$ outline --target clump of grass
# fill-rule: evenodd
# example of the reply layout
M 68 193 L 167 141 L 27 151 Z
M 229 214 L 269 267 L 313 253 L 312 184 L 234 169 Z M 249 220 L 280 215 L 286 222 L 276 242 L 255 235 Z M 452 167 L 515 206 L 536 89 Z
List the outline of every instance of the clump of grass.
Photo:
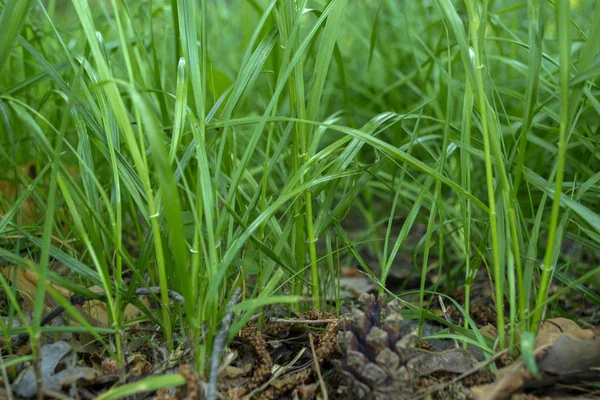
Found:
M 427 226 L 425 237 L 415 251 L 415 266 L 421 276 L 421 319 L 433 316 L 425 311 L 426 298 L 436 290 L 425 284 L 436 254 L 438 275 L 450 290 L 458 282 L 465 290 L 464 314 L 468 315 L 472 284 L 482 268 L 489 269 L 496 303 L 499 347 L 505 347 L 505 326 L 513 349 L 521 331 L 536 331 L 552 298 L 547 288 L 558 271 L 563 288 L 577 290 L 600 270 L 581 271 L 566 262 L 559 245 L 567 239 L 594 253 L 600 250 L 598 195 L 598 37 L 600 5 L 591 1 L 574 8 L 565 0 L 551 4 L 534 0 L 515 6 L 510 2 L 436 2 L 256 1 L 231 5 L 226 2 L 159 1 L 135 3 L 74 1 L 70 4 L 5 0 L 0 21 L 7 33 L 0 38 L 0 91 L 2 176 L 18 176 L 19 165 L 35 158 L 39 173 L 14 183 L 25 190 L 11 192 L 0 220 L 0 233 L 12 232 L 20 239 L 0 256 L 25 267 L 30 263 L 20 253 L 28 248 L 38 275 L 84 296 L 90 284 L 99 284 L 106 290 L 118 361 L 123 361 L 124 308 L 137 286 L 160 286 L 160 312 L 147 315 L 161 326 L 167 344 L 175 334 L 192 339 L 198 368 L 204 371 L 210 345 L 234 286 L 245 292 L 231 337 L 262 307 L 274 303 L 325 308 L 329 286 L 337 284 L 340 259 L 353 258 L 380 283 L 382 293 L 402 247 L 418 222 Z M 360 228 L 381 268 L 365 263 L 347 232 L 348 215 L 361 214 Z M 39 334 L 45 286 L 39 285 L 30 335 Z M 10 314 L 24 318 L 11 284 L 0 274 L 0 283 L 10 299 Z M 78 281 L 64 279 L 48 268 L 54 258 L 71 270 Z M 26 201 L 42 211 L 29 226 L 24 224 Z M 176 290 L 186 298 L 183 308 L 170 304 L 168 290 Z

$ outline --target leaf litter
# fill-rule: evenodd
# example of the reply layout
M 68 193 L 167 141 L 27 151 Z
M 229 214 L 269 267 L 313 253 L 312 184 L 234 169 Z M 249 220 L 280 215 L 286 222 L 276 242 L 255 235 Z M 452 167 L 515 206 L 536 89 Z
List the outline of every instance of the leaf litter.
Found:
M 362 349 L 364 357 L 361 372 L 377 381 L 377 362 L 383 363 L 382 358 L 370 353 L 381 334 L 373 328 L 377 314 L 382 318 L 385 305 L 378 300 L 380 311 L 354 312 L 338 319 L 332 314 L 313 311 L 289 317 L 289 322 L 281 318 L 266 319 L 265 327 L 260 329 L 255 319 L 244 328 L 225 353 L 219 369 L 218 390 L 220 398 L 243 399 L 316 398 L 328 393 L 328 398 L 348 398 L 350 385 L 365 380 L 364 375 L 349 381 L 343 376 L 344 346 Z M 418 398 L 425 395 L 431 398 L 448 398 L 501 399 L 526 392 L 545 393 L 562 384 L 572 384 L 582 381 L 598 381 L 600 377 L 600 339 L 594 330 L 581 328 L 566 317 L 545 321 L 536 339 L 535 356 L 542 380 L 536 380 L 522 360 L 518 359 L 490 375 L 486 363 L 477 361 L 471 353 L 462 349 L 436 350 L 432 347 L 409 336 L 390 350 L 406 360 L 411 367 L 403 386 L 409 393 L 406 398 Z M 92 356 L 84 350 L 80 340 L 73 338 L 72 342 L 60 341 L 42 346 L 40 356 L 43 386 L 46 393 L 61 393 L 71 397 L 78 390 L 97 395 L 103 393 L 118 381 L 118 365 L 98 348 L 92 346 Z M 171 359 L 171 371 L 163 367 L 170 355 L 159 347 L 151 346 L 148 336 L 136 335 L 133 327 L 128 340 L 132 345 L 126 361 L 124 382 L 134 382 L 138 379 L 162 373 L 180 373 L 189 382 L 178 389 L 164 390 L 147 396 L 161 398 L 203 398 L 207 384 L 191 366 L 190 354 L 184 351 L 179 358 Z M 23 364 L 16 378 L 10 383 L 13 394 L 23 398 L 32 398 L 37 392 L 35 369 Z M 360 333 L 344 341 L 345 332 Z M 382 321 L 390 326 L 396 316 Z M 351 329 L 344 328 L 352 318 L 360 319 L 350 323 Z M 395 395 L 371 398 L 400 398 Z M 4 362 L 11 360 L 5 355 Z
M 99 372 L 93 368 L 79 366 L 68 362 L 67 356 L 71 353 L 72 349 L 70 345 L 64 341 L 57 341 L 59 342 L 45 345 L 41 348 L 40 355 L 40 361 L 41 383 L 44 391 L 48 391 L 61 392 L 63 388 L 67 388 L 75 384 L 79 381 L 93 382 L 100 376 Z M 25 369 L 13 385 L 12 389 L 16 395 L 25 398 L 32 398 L 38 393 L 37 378 L 33 365 Z M 58 371 L 57 368 L 62 361 L 67 361 L 65 368 Z
M 481 353 L 460 349 L 450 340 L 413 341 L 408 331 L 415 328 L 414 322 L 393 316 L 398 306 L 364 294 L 375 287 L 364 287 L 364 274 L 355 274 L 360 278 L 357 287 L 352 288 L 352 275 L 343 282 L 348 288 L 347 295 L 358 299 L 359 306 L 351 309 L 339 319 L 332 314 L 313 311 L 284 318 L 265 318 L 266 323 L 259 326 L 256 319 L 247 324 L 225 352 L 218 369 L 218 397 L 236 399 L 271 399 L 348 398 L 351 386 L 358 382 L 377 386 L 378 363 L 393 363 L 394 355 L 404 359 L 410 370 L 402 384 L 408 398 L 467 398 L 491 400 L 527 395 L 552 393 L 565 384 L 582 389 L 581 381 L 600 382 L 600 349 L 599 328 L 583 328 L 568 318 L 550 319 L 543 324 L 535 341 L 535 358 L 542 380 L 537 380 L 520 358 L 514 359 L 503 352 L 491 362 L 482 360 Z M 121 369 L 93 339 L 83 333 L 47 339 L 40 353 L 41 382 L 46 393 L 68 396 L 94 397 L 107 391 L 116 384 L 130 383 L 146 377 L 167 373 L 179 373 L 188 381 L 185 386 L 148 393 L 144 396 L 165 399 L 204 398 L 208 385 L 194 369 L 189 344 L 180 338 L 174 351 L 167 351 L 159 333 L 151 323 L 132 324 L 128 329 L 126 360 Z M 17 397 L 28 398 L 34 396 L 37 390 L 34 365 L 23 363 L 13 366 L 7 380 L 3 380 Z M 472 318 L 480 323 L 480 332 L 493 339 L 496 334 L 494 305 L 486 296 L 473 299 Z M 34 295 L 37 285 L 36 275 L 24 269 L 4 266 L 2 274 L 13 281 L 24 299 Z M 402 327 L 403 345 L 388 348 L 386 359 L 376 351 L 373 340 L 381 340 L 382 331 L 388 335 Z M 343 367 L 349 348 L 359 349 L 364 357 L 355 367 L 361 370 L 348 381 Z M 79 311 L 98 326 L 107 325 L 108 315 L 89 310 L 102 310 L 103 301 L 95 300 L 100 307 L 81 307 Z M 29 352 L 28 346 L 19 347 L 12 357 L 6 354 L 7 343 L 1 342 L 2 362 L 6 363 Z M 364 394 L 356 398 L 402 398 L 394 394 L 371 396 Z M 424 331 L 434 333 L 442 328 L 425 321 Z M 444 313 L 451 319 L 457 316 L 451 305 Z M 342 339 L 350 330 L 355 336 L 349 342 Z M 55 289 L 67 297 L 72 294 L 53 284 Z M 499 368 L 493 375 L 487 367 L 494 364 Z M 67 319 L 57 319 L 59 326 L 68 324 Z M 129 318 L 133 318 L 140 312 L 136 308 Z M 381 331 L 373 330 L 383 322 Z

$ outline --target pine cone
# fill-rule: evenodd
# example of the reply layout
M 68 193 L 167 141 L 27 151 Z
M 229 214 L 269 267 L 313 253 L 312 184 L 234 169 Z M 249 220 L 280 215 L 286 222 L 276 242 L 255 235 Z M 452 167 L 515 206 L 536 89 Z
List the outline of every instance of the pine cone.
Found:
M 413 392 L 409 361 L 415 354 L 418 337 L 413 334 L 402 336 L 401 332 L 403 319 L 399 312 L 398 302 L 394 301 L 389 303 L 384 307 L 382 298 L 376 301 L 374 296 L 364 293 L 359 297 L 359 308 L 354 310 L 350 316 L 341 320 L 341 332 L 338 340 L 343 356 L 341 366 L 343 374 L 346 378 L 352 398 L 380 400 L 393 399 L 409 399 Z

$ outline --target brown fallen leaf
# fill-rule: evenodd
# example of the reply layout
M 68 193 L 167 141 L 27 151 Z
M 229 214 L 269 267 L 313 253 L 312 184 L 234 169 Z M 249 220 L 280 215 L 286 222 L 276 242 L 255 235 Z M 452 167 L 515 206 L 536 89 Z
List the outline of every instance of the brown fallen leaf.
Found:
M 224 368 L 223 372 L 223 376 L 227 377 L 228 378 L 237 378 L 237 377 L 246 375 L 250 372 L 252 368 L 252 364 L 251 363 L 247 363 L 241 367 L 231 366 L 231 365 Z
M 488 337 L 494 339 L 497 337 L 497 331 L 496 327 L 489 323 L 479 328 L 479 332 L 483 335 Z
M 23 299 L 23 311 L 33 311 L 34 299 L 36 295 L 38 281 L 37 275 L 33 271 L 23 267 L 19 267 L 12 265 L 7 266 L 0 266 L 0 271 L 7 280 L 14 282 L 19 293 Z M 51 286 L 64 296 L 69 296 L 69 291 L 57 285 L 47 282 L 47 284 Z M 57 306 L 47 294 L 45 301 L 46 305 L 50 307 Z M 31 262 L 28 268 L 33 269 L 34 267 Z
M 478 386 L 471 387 L 471 393 L 474 400 L 501 400 L 506 398 L 514 393 L 518 392 L 525 384 L 525 383 L 534 379 L 532 375 L 525 366 L 523 361 L 520 360 L 499 370 L 494 373 L 496 377 L 496 381 L 492 383 Z M 534 354 L 537 360 L 543 357 L 548 349 L 548 347 L 541 347 L 536 350 Z
M 574 339 L 587 340 L 593 340 L 595 336 L 594 332 L 590 329 L 583 329 L 575 322 L 566 318 L 560 317 L 547 320 L 541 325 L 535 342 L 535 348 L 548 344 L 555 344 L 562 334 Z
M 350 266 L 341 266 L 340 270 L 341 274 L 341 276 L 346 277 L 354 277 L 360 274 L 360 272 L 356 267 Z
M 28 311 L 33 310 L 33 306 L 39 280 L 37 274 L 33 272 L 34 268 L 32 262 L 29 267 L 5 266 L 0 267 L 0 271 L 5 278 L 14 282 L 19 293 L 22 297 L 24 301 L 23 310 Z M 109 326 L 109 312 L 105 303 L 100 301 L 92 300 L 85 304 L 75 306 L 88 321 L 94 326 L 105 327 Z M 123 316 L 126 321 L 131 320 L 141 315 L 141 311 L 132 304 L 128 304 L 125 309 Z M 60 286 L 47 281 L 47 285 L 51 286 L 67 299 L 73 294 L 66 289 Z M 57 305 L 49 295 L 46 295 L 45 304 L 49 307 L 56 307 Z M 96 293 L 104 291 L 100 286 L 93 286 L 87 289 Z M 72 321 L 73 326 L 80 326 L 76 321 Z
M 558 382 L 567 383 L 584 380 L 595 381 L 600 379 L 600 337 L 595 337 L 592 330 L 580 328 L 575 322 L 564 318 L 557 318 L 544 322 L 536 339 L 536 349 L 534 354 L 542 379 L 537 381 L 525 366 L 522 360 L 516 362 L 495 372 L 496 379 L 494 383 L 471 388 L 474 400 L 491 400 L 502 399 L 524 389 L 537 388 L 551 385 Z

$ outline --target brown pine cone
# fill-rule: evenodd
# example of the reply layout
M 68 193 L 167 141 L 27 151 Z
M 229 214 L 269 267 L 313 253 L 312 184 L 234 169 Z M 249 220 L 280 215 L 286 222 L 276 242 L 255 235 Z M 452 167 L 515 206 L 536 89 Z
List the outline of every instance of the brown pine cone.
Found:
M 400 399 L 409 399 L 413 391 L 410 369 L 407 363 L 414 356 L 419 337 L 413 334 L 402 336 L 401 331 L 403 319 L 399 312 L 398 302 L 393 301 L 384 306 L 383 299 L 375 300 L 375 296 L 364 293 L 359 297 L 359 307 L 355 308 L 349 317 L 341 319 L 341 331 L 338 341 L 343 354 L 341 366 L 343 374 L 346 378 L 349 390 L 352 398 L 373 400 Z

